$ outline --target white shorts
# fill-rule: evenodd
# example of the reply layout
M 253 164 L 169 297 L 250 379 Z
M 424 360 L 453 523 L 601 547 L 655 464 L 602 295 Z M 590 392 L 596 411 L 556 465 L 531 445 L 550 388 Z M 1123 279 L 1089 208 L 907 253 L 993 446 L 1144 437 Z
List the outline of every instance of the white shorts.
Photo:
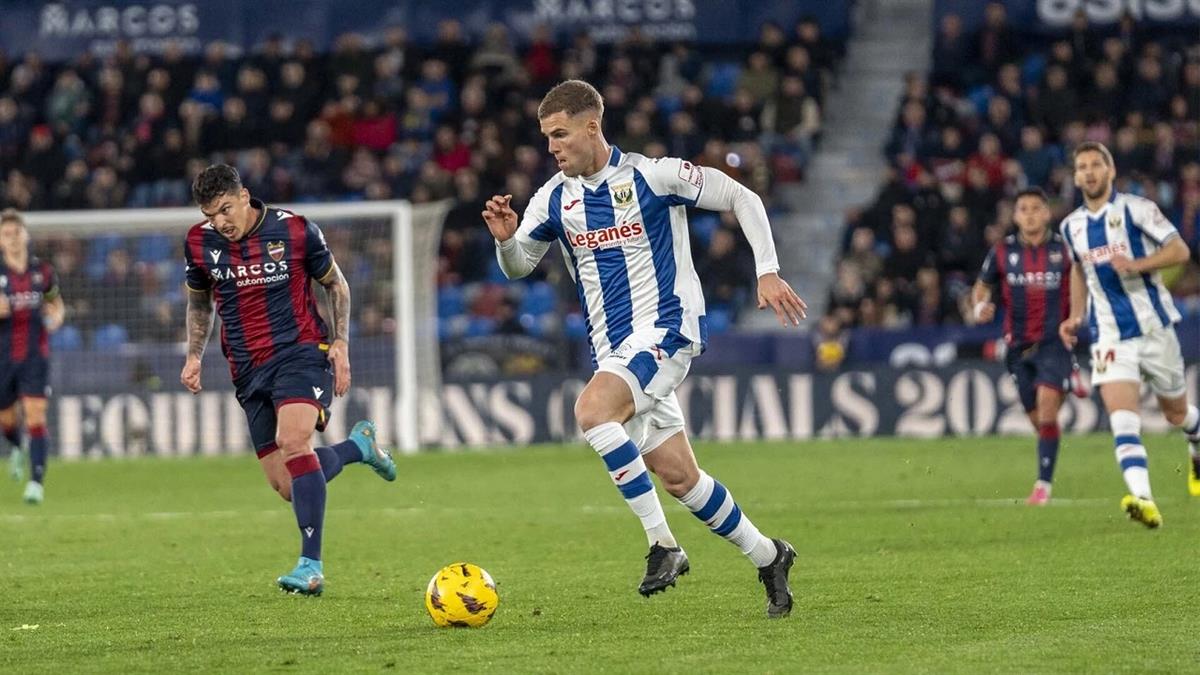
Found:
M 622 378 L 630 388 L 635 406 L 634 416 L 625 424 L 626 431 L 643 454 L 651 451 L 684 428 L 683 414 L 674 391 L 688 374 L 692 359 L 700 353 L 701 346 L 666 328 L 634 332 L 599 363 L 597 370 L 612 373 Z
M 1139 382 L 1144 380 L 1154 394 L 1168 398 L 1176 398 L 1186 394 L 1185 368 L 1177 335 L 1173 327 L 1168 326 L 1148 333 L 1142 336 L 1111 343 L 1097 343 L 1092 346 L 1092 385 L 1126 381 Z

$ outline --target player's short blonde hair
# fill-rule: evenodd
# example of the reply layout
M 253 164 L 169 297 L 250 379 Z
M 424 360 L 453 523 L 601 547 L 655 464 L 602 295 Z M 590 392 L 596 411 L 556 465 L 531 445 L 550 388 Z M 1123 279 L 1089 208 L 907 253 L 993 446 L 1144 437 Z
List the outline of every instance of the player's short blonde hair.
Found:
M 1115 163 L 1110 151 L 1104 144 L 1094 141 L 1085 141 L 1076 146 L 1072 154 L 1072 165 L 1077 160 L 1078 156 L 1085 152 L 1096 152 L 1100 154 L 1109 168 L 1115 168 Z
M 24 228 L 25 226 L 25 222 L 20 212 L 13 208 L 7 208 L 0 211 L 0 225 L 11 222 L 15 223 Z
M 598 118 L 602 118 L 604 110 L 603 96 L 590 84 L 581 80 L 567 80 L 556 85 L 545 95 L 540 104 L 537 112 L 539 120 L 558 112 L 564 112 L 571 117 L 584 112 L 595 112 Z

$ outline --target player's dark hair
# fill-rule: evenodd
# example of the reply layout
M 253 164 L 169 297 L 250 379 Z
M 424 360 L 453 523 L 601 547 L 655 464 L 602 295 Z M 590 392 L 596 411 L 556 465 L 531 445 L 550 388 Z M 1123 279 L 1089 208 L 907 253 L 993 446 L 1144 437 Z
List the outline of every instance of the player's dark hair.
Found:
M 1023 197 L 1030 196 L 1038 198 L 1045 204 L 1049 204 L 1049 199 L 1043 188 L 1036 186 L 1030 186 L 1021 190 L 1015 195 L 1014 204 Z
M 604 108 L 603 99 L 599 92 L 590 84 L 581 80 L 568 80 L 558 84 L 549 91 L 542 100 L 537 111 L 539 120 L 558 112 L 564 112 L 570 117 L 586 111 L 593 111 L 602 119 Z
M 7 208 L 0 211 L 0 225 L 10 222 L 16 223 L 23 228 L 25 227 L 25 222 L 19 211 L 13 208 Z
M 1072 165 L 1077 160 L 1078 156 L 1085 152 L 1096 152 L 1100 154 L 1109 168 L 1114 168 L 1115 164 L 1110 151 L 1104 144 L 1094 141 L 1084 141 L 1077 145 L 1073 151 L 1072 156 Z
M 235 168 L 226 164 L 216 164 L 207 167 L 196 176 L 192 186 L 192 197 L 197 205 L 203 207 L 224 194 L 235 194 L 242 189 L 242 183 L 239 174 Z

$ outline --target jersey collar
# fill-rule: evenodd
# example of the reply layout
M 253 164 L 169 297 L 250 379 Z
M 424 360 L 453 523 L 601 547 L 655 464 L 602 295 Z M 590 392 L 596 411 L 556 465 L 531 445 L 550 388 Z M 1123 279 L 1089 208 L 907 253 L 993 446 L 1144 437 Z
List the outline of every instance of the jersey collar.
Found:
M 617 146 L 611 145 L 610 156 L 606 164 L 597 172 L 589 176 L 580 176 L 579 179 L 584 185 L 590 189 L 594 189 L 604 182 L 611 173 L 612 169 L 618 166 L 623 155 Z
M 266 208 L 264 203 L 257 199 L 251 197 L 250 202 L 251 207 L 260 211 L 260 217 L 253 227 L 249 229 L 242 239 L 244 240 L 255 234 L 262 226 L 266 218 Z
M 1110 196 L 1105 205 L 1101 207 L 1098 211 L 1093 212 L 1087 208 L 1086 202 L 1083 206 L 1085 213 L 1092 217 L 1097 217 L 1105 213 L 1109 205 L 1115 203 L 1118 193 L 1115 188 L 1110 191 Z

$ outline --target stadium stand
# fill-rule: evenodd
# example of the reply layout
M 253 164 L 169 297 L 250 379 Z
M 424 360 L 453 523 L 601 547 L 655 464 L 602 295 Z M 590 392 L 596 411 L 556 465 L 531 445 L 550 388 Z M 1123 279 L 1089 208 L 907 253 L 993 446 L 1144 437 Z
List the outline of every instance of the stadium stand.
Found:
M 47 63 L 36 52 L 0 57 L 0 205 L 24 210 L 178 206 L 189 204 L 189 180 L 208 163 L 221 160 L 238 166 L 251 193 L 269 202 L 387 199 L 455 200 L 445 225 L 439 268 L 441 335 L 484 335 L 503 325 L 495 313 L 511 305 L 521 313 L 507 329 L 579 335 L 583 322 L 550 320 L 560 309 L 575 314 L 574 294 L 561 292 L 561 268 L 549 259 L 531 285 L 495 286 L 502 279 L 478 214 L 486 195 L 511 192 L 518 210 L 552 169 L 538 132 L 534 111 L 542 93 L 560 79 L 580 77 L 596 83 L 606 97 L 606 135 L 626 151 L 679 156 L 722 168 L 769 199 L 773 186 L 799 181 L 821 131 L 821 101 L 832 79 L 842 46 L 823 39 L 819 23 L 805 18 L 789 29 L 765 24 L 757 41 L 736 49 L 704 50 L 682 43 L 653 43 L 635 31 L 622 43 L 601 46 L 583 32 L 557 44 L 545 29 L 528 44 L 516 46 L 502 23 L 475 39 L 455 20 L 444 20 L 432 47 L 415 48 L 401 28 L 388 29 L 374 42 L 356 34 L 341 35 L 326 54 L 304 40 L 286 50 L 283 36 L 273 36 L 252 54 L 235 54 L 226 43 L 211 42 L 194 58 L 173 44 L 160 55 L 137 53 L 124 42 L 107 58 L 84 52 L 68 63 Z M 177 266 L 156 263 L 178 258 L 175 240 L 134 241 L 113 238 L 93 246 L 67 239 L 47 241 L 45 248 L 60 273 L 73 324 L 94 325 L 119 287 L 143 288 L 138 321 L 125 308 L 88 339 L 106 342 L 180 340 L 181 324 Z M 730 326 L 753 286 L 753 263 L 734 221 L 710 215 L 694 219 L 694 246 L 718 328 Z M 332 241 L 354 286 L 373 285 L 371 257 L 368 240 Z M 59 339 L 62 349 L 83 343 L 77 337 Z M 499 292 L 510 304 L 490 302 Z
M 1200 305 L 1200 49 L 1190 29 L 1146 26 L 1127 17 L 1112 27 L 1090 26 L 1085 12 L 1078 12 L 1068 31 L 1054 35 L 1027 32 L 1009 22 L 1004 3 L 988 3 L 981 27 L 969 32 L 959 14 L 946 12 L 937 23 L 929 72 L 908 74 L 896 119 L 884 151 L 890 165 L 874 202 L 847 214 L 841 255 L 827 301 L 828 319 L 820 327 L 832 339 L 849 327 L 885 328 L 962 323 L 970 290 L 988 248 L 1008 231 L 1011 221 L 1011 195 L 1030 184 L 1044 188 L 1052 197 L 1055 221 L 1080 203 L 1069 164 L 1072 147 L 1085 140 L 1101 141 L 1112 148 L 1119 174 L 1116 189 L 1154 199 L 1178 228 L 1194 254 L 1188 268 L 1168 281 L 1176 301 L 1194 313 Z

